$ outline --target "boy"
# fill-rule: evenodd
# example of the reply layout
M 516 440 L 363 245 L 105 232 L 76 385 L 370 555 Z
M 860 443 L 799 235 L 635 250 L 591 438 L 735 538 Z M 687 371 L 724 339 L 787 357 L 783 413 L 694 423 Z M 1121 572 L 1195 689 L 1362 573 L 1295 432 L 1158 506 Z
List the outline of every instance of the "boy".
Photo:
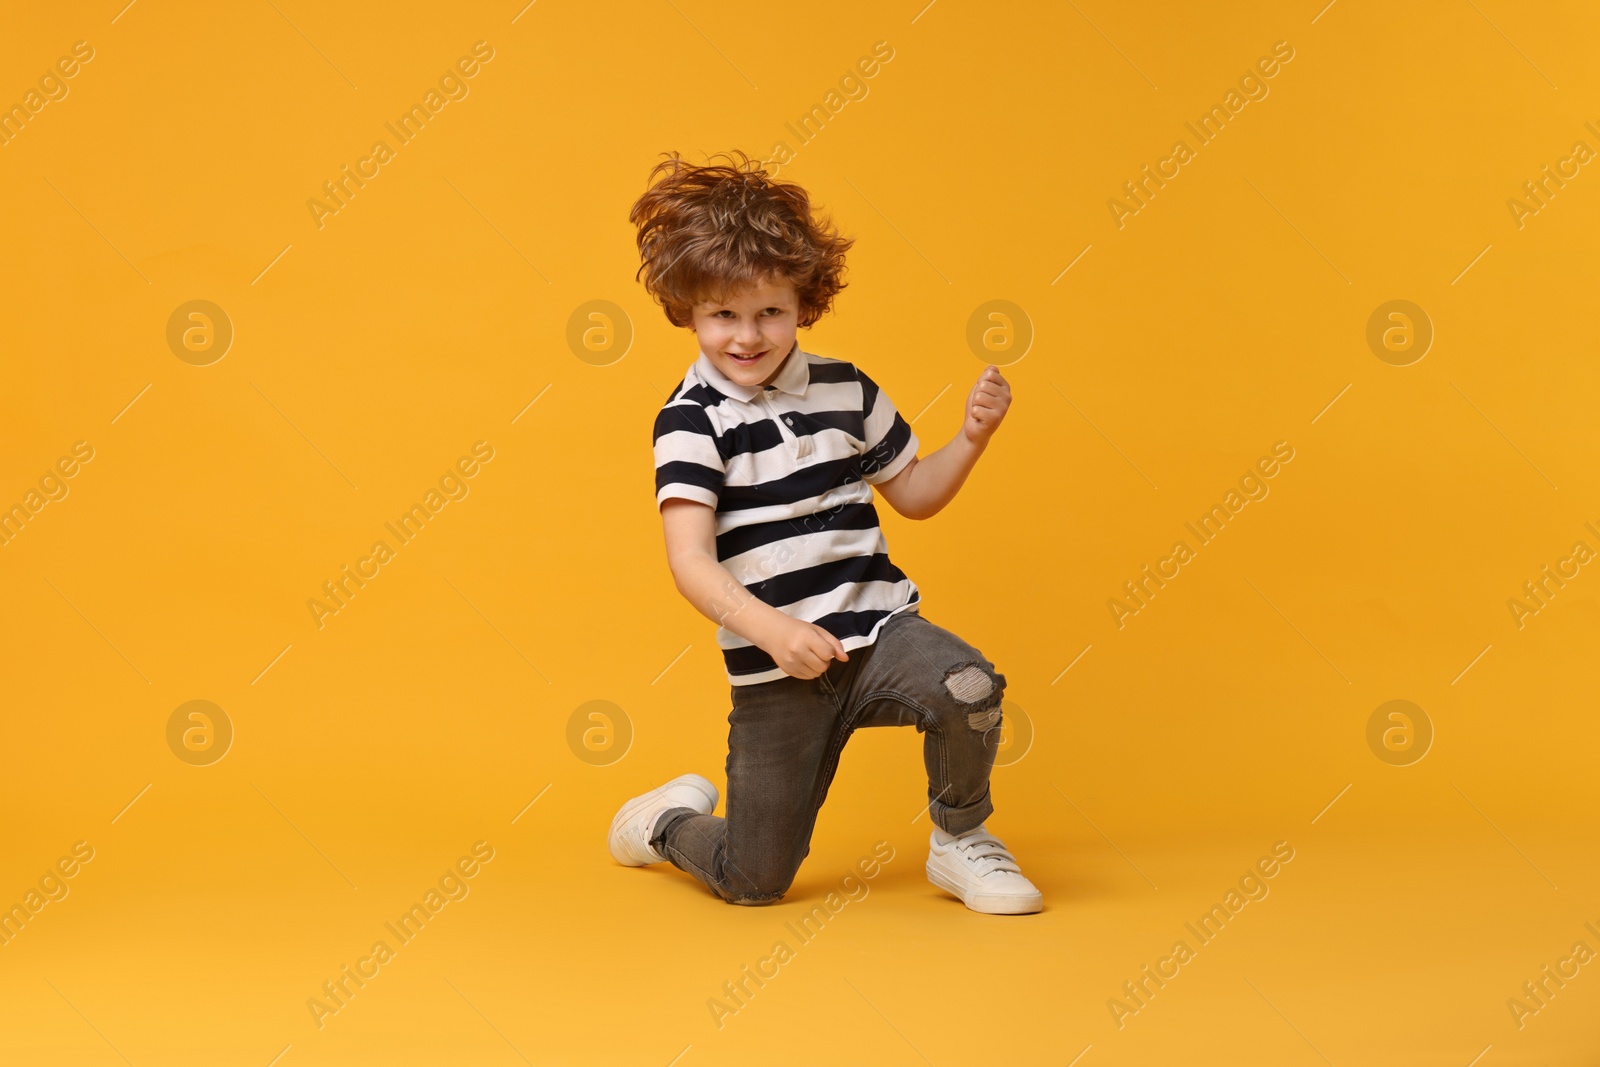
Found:
M 1009 409 L 1010 387 L 994 366 L 986 367 L 968 396 L 964 425 L 950 443 L 919 461 L 917 437 L 884 392 L 854 364 L 801 350 L 795 332 L 816 322 L 843 287 L 844 254 L 854 243 L 813 215 L 804 190 L 775 181 L 740 152 L 727 165 L 689 166 L 673 153 L 651 172 L 651 186 L 632 207 L 646 287 L 672 323 L 694 331 L 701 352 L 654 420 L 656 488 L 676 588 L 715 623 L 732 691 L 725 819 L 713 816 L 719 792 L 705 777 L 688 773 L 625 803 L 612 822 L 609 844 L 615 860 L 630 867 L 669 860 L 731 904 L 769 904 L 785 894 L 809 849 L 813 828 L 847 739 L 859 727 L 912 725 L 923 734 L 932 823 L 927 877 L 976 911 L 1008 915 L 1039 912 L 1043 897 L 983 821 L 993 812 L 988 781 L 999 735 L 1004 678 L 979 650 L 920 615 L 920 592 L 890 560 L 873 503 L 873 488 L 907 518 L 929 518 L 951 501 Z

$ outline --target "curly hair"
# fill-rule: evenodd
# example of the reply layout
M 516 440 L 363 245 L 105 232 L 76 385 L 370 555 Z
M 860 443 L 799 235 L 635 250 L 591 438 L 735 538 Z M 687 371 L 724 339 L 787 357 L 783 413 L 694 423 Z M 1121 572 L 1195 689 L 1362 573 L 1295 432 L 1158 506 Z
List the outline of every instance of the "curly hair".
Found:
M 829 310 L 834 296 L 844 288 L 845 254 L 855 241 L 840 235 L 826 217 L 814 218 L 809 196 L 799 185 L 774 181 L 759 163 L 737 150 L 721 154 L 729 164 L 694 165 L 683 161 L 675 151 L 651 170 L 647 189 L 632 206 L 628 220 L 638 227 L 637 240 L 645 288 L 661 305 L 670 323 L 682 327 L 693 323 L 693 305 L 704 300 L 719 302 L 739 288 L 781 278 L 793 282 L 800 306 L 798 326 L 807 328 Z

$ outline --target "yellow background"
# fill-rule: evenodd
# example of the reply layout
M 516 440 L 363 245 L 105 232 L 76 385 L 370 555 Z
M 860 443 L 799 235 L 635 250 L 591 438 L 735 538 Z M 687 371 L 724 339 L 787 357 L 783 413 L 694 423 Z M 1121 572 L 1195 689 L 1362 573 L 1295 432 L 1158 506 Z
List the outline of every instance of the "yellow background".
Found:
M 752 4 L 695 0 L 617 4 L 112 3 L 12 11 L 0 47 L 0 103 L 18 100 L 79 40 L 95 55 L 0 153 L 7 247 L 0 301 L 0 504 L 18 503 L 78 440 L 95 455 L 0 553 L 5 709 L 0 904 L 18 900 L 80 839 L 95 856 L 0 954 L 0 1062 L 99 1064 L 537 1064 L 933 1063 L 1582 1064 L 1600 1051 L 1600 967 L 1588 965 L 1519 1029 L 1506 1002 L 1600 927 L 1593 702 L 1600 579 L 1589 565 L 1519 629 L 1506 603 L 1600 524 L 1594 323 L 1600 180 L 1590 163 L 1519 229 L 1506 201 L 1600 125 L 1600 12 L 1583 3 L 1272 4 Z M 1011 413 L 958 500 L 925 524 L 880 509 L 894 560 L 921 586 L 927 616 L 979 646 L 1008 677 L 1007 720 L 1033 724 L 1033 746 L 994 771 L 995 830 L 1046 894 L 1046 911 L 1026 919 L 974 915 L 926 883 L 921 737 L 909 729 L 856 735 L 789 898 L 771 909 L 730 909 L 673 868 L 621 869 L 606 854 L 605 829 L 621 801 L 687 770 L 723 783 L 728 692 L 711 625 L 672 589 L 653 503 L 649 424 L 697 350 L 642 293 L 627 211 L 660 151 L 770 153 L 779 139 L 797 151 L 784 167 L 855 240 L 847 291 L 801 345 L 869 368 L 932 450 L 955 433 L 982 359 L 965 342 L 969 316 L 988 300 L 1015 302 L 1035 330 L 1028 353 L 990 352 L 1014 388 Z M 1271 887 L 1119 1030 L 1107 1005 L 1278 840 L 1297 850 Z M 1118 629 L 1106 604 L 1281 439 L 1296 457 L 1146 608 Z M 480 839 L 496 849 L 469 887 L 319 1030 L 306 1004 Z M 469 487 L 320 630 L 305 605 L 480 440 L 495 450 Z M 1106 205 L 1281 40 L 1295 57 L 1120 230 Z M 321 229 L 306 206 L 481 39 L 495 57 Z M 723 1027 L 706 1007 L 882 840 L 896 858 Z M 1392 298 L 1423 307 L 1437 334 L 1419 363 L 1391 367 L 1366 346 L 1367 318 Z M 1393 698 L 1417 703 L 1437 733 L 1422 761 L 1393 767 L 1367 747 L 1367 719 Z M 166 745 L 168 717 L 197 698 L 224 708 L 236 737 L 219 763 L 188 766 Z M 167 346 L 168 316 L 196 298 L 224 308 L 236 335 L 221 361 L 193 367 Z M 568 718 L 587 700 L 614 702 L 634 734 L 623 758 L 594 766 L 567 745 Z M 633 337 L 626 355 L 582 358 L 566 341 L 572 311 L 596 299 L 624 308 Z M 881 40 L 895 53 L 808 145 L 786 130 Z

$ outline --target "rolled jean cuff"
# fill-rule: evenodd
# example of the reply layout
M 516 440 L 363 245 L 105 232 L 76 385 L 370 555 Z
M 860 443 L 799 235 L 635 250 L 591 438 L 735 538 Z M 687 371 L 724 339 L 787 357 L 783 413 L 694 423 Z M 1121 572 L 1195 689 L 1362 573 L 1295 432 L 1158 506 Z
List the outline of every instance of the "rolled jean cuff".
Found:
M 986 787 L 984 793 L 978 800 L 961 807 L 953 807 L 935 799 L 929 805 L 930 816 L 935 823 L 950 834 L 959 834 L 975 828 L 984 823 L 994 810 L 990 789 Z

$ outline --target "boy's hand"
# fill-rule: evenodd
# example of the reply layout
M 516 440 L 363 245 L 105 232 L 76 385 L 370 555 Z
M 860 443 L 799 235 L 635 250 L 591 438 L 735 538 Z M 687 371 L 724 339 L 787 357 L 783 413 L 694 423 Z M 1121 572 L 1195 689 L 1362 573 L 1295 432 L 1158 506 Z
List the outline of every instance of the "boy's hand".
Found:
M 968 397 L 963 431 L 968 439 L 979 445 L 985 445 L 1004 419 L 1011 402 L 1011 392 L 1009 384 L 994 365 L 990 365 L 983 371 Z
M 769 645 L 764 648 L 787 675 L 803 679 L 815 678 L 826 672 L 833 658 L 848 662 L 848 657 L 839 639 L 829 631 L 813 623 L 789 617 L 783 621 Z

